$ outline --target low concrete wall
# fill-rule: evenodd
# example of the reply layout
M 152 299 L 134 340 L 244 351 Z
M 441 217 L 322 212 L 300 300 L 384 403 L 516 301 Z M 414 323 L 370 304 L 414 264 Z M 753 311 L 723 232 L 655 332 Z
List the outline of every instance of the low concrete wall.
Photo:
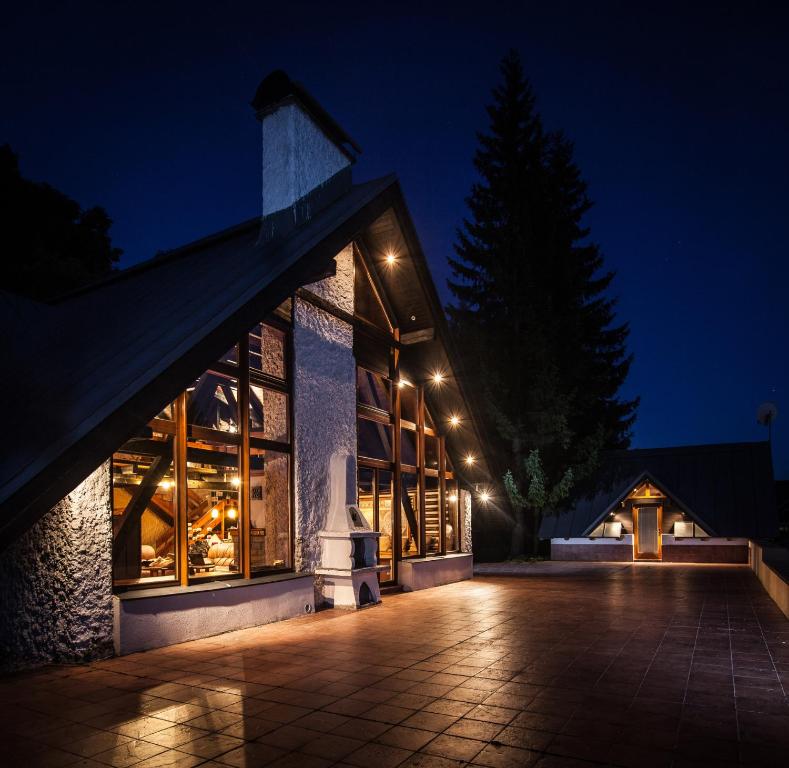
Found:
M 677 538 L 670 534 L 662 534 L 662 562 L 714 563 L 748 563 L 748 539 L 707 538 L 703 539 Z M 551 540 L 551 559 L 562 561 L 594 561 L 629 562 L 633 561 L 633 534 L 624 534 L 621 539 L 605 538 L 555 538 Z
M 121 655 L 201 638 L 294 617 L 314 610 L 314 581 L 312 575 L 269 577 L 241 582 L 217 582 L 209 584 L 169 590 L 147 590 L 127 593 L 114 599 L 114 638 L 115 652 Z
M 415 591 L 473 578 L 473 555 L 465 553 L 425 558 L 413 559 L 405 559 L 399 563 L 399 582 L 404 591 Z
M 662 543 L 662 558 L 664 562 L 714 563 L 727 564 L 745 564 L 749 562 L 748 539 L 711 537 L 702 539 L 690 538 L 676 538 L 670 534 L 663 534 Z
M 789 575 L 789 550 L 781 548 L 767 548 L 753 541 L 749 541 L 749 565 L 768 594 L 778 606 L 783 613 L 789 619 L 789 582 L 782 572 Z
M 629 562 L 633 561 L 633 534 L 625 534 L 620 539 L 606 538 L 569 538 L 565 539 L 557 538 L 551 539 L 551 559 L 561 561 L 590 561 Z

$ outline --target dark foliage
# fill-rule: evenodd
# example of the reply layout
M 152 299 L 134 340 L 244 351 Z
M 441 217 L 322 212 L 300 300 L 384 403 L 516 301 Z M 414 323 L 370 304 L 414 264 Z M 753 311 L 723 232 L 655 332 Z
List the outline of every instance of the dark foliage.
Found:
M 8 145 L 0 146 L 0 241 L 3 255 L 0 288 L 32 299 L 46 300 L 68 292 L 109 274 L 123 251 L 112 246 L 109 232 L 112 222 L 104 209 L 98 206 L 83 211 L 78 203 L 50 185 L 24 179 L 19 171 L 18 158 Z
M 560 132 L 546 132 L 535 108 L 535 97 L 514 51 L 501 62 L 502 82 L 493 92 L 493 102 L 488 108 L 489 132 L 477 135 L 479 143 L 474 162 L 480 178 L 467 199 L 469 215 L 458 232 L 457 257 L 449 260 L 454 278 L 448 282 L 456 302 L 447 308 L 458 345 L 465 355 L 464 371 L 480 400 L 484 402 L 491 432 L 496 436 L 499 467 L 511 469 L 521 487 L 528 483 L 524 465 L 531 451 L 537 448 L 548 485 L 560 484 L 569 469 L 576 493 L 595 466 L 600 450 L 627 447 L 638 401 L 624 401 L 617 395 L 632 362 L 625 347 L 629 327 L 615 323 L 615 301 L 607 295 L 614 274 L 606 270 L 599 247 L 590 240 L 583 218 L 592 205 L 573 155 L 573 144 Z

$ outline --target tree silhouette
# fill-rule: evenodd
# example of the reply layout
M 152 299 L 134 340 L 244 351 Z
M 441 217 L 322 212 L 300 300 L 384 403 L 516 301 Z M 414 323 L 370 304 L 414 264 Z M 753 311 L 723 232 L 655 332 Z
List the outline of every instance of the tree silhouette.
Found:
M 112 246 L 109 232 L 112 222 L 104 209 L 98 206 L 83 211 L 78 203 L 48 184 L 35 182 L 23 178 L 19 170 L 18 157 L 7 144 L 0 147 L 0 239 L 3 255 L 0 289 L 39 300 L 46 300 L 68 292 L 109 274 L 122 253 L 121 249 Z
M 496 442 L 497 465 L 511 469 L 506 486 L 510 498 L 527 499 L 533 475 L 536 449 L 545 486 L 568 491 L 568 469 L 576 490 L 593 469 L 601 449 L 628 447 L 638 400 L 624 401 L 617 395 L 632 363 L 626 349 L 628 325 L 615 323 L 615 301 L 606 294 L 615 275 L 604 268 L 603 256 L 582 221 L 592 205 L 573 155 L 573 144 L 560 132 L 547 132 L 536 109 L 534 93 L 513 50 L 501 62 L 502 81 L 493 91 L 488 132 L 479 134 L 474 163 L 479 176 L 467 200 L 469 215 L 457 233 L 456 257 L 449 260 L 454 277 L 448 283 L 456 301 L 447 308 L 453 332 L 464 357 L 464 373 L 482 403 Z M 540 505 L 512 503 L 518 517 L 513 536 L 512 554 L 520 554 L 527 543 L 527 530 L 539 524 L 539 515 L 531 522 L 523 513 Z

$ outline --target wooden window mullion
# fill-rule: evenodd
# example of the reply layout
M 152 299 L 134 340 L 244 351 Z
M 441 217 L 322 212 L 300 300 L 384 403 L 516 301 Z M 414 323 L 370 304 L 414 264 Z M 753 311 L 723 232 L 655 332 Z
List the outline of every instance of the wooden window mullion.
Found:
M 393 455 L 394 465 L 392 511 L 392 579 L 397 583 L 399 576 L 399 562 L 401 558 L 402 539 L 401 522 L 402 489 L 401 466 L 400 462 L 401 454 L 401 441 L 400 428 L 401 392 L 399 385 L 400 376 L 399 363 L 400 349 L 396 346 L 391 349 L 391 370 L 390 374 L 393 385 L 393 420 L 394 426 Z M 399 342 L 399 329 L 394 329 L 395 340 Z
M 419 497 L 419 539 L 420 543 L 419 550 L 419 556 L 423 557 L 427 556 L 426 543 L 426 515 L 425 502 L 426 498 L 425 479 L 425 438 L 424 433 L 425 409 L 424 386 L 417 386 L 417 454 Z
M 187 433 L 187 409 L 186 405 L 187 395 L 185 391 L 178 395 L 174 405 L 176 430 L 174 442 L 174 463 L 176 507 L 176 551 L 178 580 L 181 586 L 188 586 L 189 546 L 187 531 L 188 519 Z
M 446 554 L 446 478 L 445 440 L 444 436 L 439 436 L 439 501 L 440 551 L 442 555 Z
M 241 431 L 241 442 L 239 462 L 239 468 L 241 483 L 239 498 L 239 528 L 241 553 L 239 565 L 244 578 L 251 578 L 251 531 L 250 500 L 250 389 L 249 354 L 249 335 L 245 334 L 239 344 L 239 423 Z

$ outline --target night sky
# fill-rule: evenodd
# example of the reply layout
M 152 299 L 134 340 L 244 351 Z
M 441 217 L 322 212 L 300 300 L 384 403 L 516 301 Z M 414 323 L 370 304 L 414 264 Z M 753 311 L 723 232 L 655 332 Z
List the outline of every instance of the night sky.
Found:
M 766 431 L 755 423 L 756 408 L 763 400 L 775 400 L 781 411 L 773 432 L 776 476 L 789 478 L 789 354 L 787 350 L 789 265 L 784 223 L 789 205 L 789 15 L 767 4 L 721 3 L 693 9 L 628 3 L 481 3 L 478 10 L 423 3 L 308 4 L 225 3 L 37 3 L 4 19 L 0 36 L 0 139 L 18 151 L 25 176 L 50 182 L 85 205 L 102 204 L 114 220 L 113 242 L 124 249 L 123 266 L 256 215 L 260 204 L 259 127 L 248 104 L 261 77 L 280 67 L 304 83 L 365 150 L 354 172 L 358 181 L 395 171 L 399 175 L 436 281 L 446 299 L 447 260 L 472 180 L 475 131 L 486 127 L 485 105 L 498 76 L 498 61 L 510 46 L 519 49 L 547 128 L 562 128 L 575 141 L 578 159 L 596 205 L 588 221 L 616 276 L 620 320 L 629 321 L 635 362 L 623 395 L 643 397 L 633 439 L 636 447 L 766 439 Z

